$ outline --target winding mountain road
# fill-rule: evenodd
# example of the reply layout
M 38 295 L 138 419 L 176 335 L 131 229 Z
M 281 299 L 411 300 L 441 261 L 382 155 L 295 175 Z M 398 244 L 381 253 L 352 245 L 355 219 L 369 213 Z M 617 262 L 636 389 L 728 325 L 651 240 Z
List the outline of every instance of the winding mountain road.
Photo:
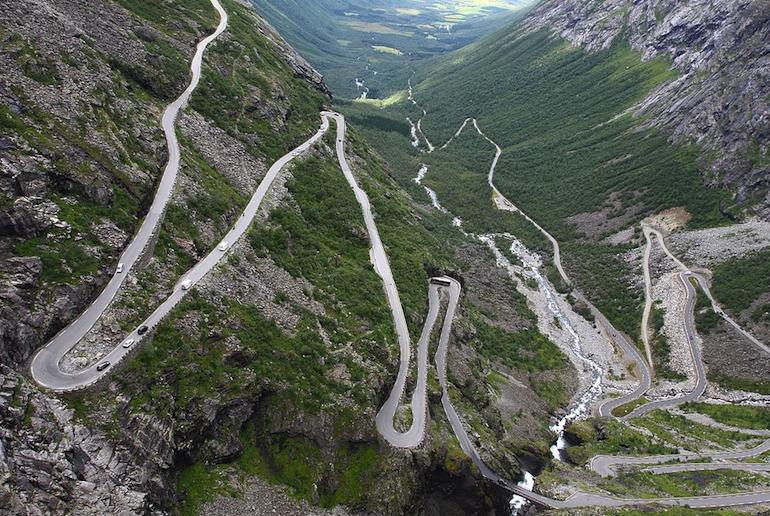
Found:
M 630 419 L 641 416 L 653 410 L 672 408 L 684 403 L 697 400 L 705 392 L 707 385 L 707 377 L 700 347 L 696 344 L 697 329 L 694 322 L 694 311 L 697 298 L 697 293 L 690 279 L 695 279 L 706 294 L 712 305 L 712 309 L 764 352 L 770 353 L 770 349 L 746 331 L 724 312 L 711 295 L 707 280 L 700 274 L 690 269 L 668 249 L 662 232 L 643 221 L 642 228 L 646 241 L 643 259 L 643 266 L 645 285 L 645 304 L 642 322 L 642 335 L 650 366 L 652 366 L 651 348 L 649 333 L 649 321 L 652 305 L 652 286 L 650 271 L 650 262 L 652 246 L 652 236 L 656 238 L 662 250 L 680 269 L 679 276 L 680 281 L 685 290 L 687 300 L 682 317 L 683 324 L 690 354 L 694 365 L 696 381 L 692 391 L 681 396 L 669 399 L 652 401 L 635 409 L 623 418 Z
M 650 499 L 616 498 L 579 491 L 565 500 L 551 499 L 501 477 L 486 466 L 473 446 L 449 397 L 445 374 L 446 362 L 446 346 L 443 333 L 435 359 L 443 392 L 442 404 L 462 449 L 471 459 L 483 476 L 523 498 L 545 507 L 560 509 L 595 506 L 615 507 L 654 504 L 703 508 L 745 505 L 770 502 L 770 491 L 765 491 L 723 495 Z M 700 350 L 694 341 L 696 331 L 693 318 L 696 293 L 689 279 L 693 276 L 702 286 L 706 280 L 685 266 L 669 252 L 661 233 L 649 226 L 643 225 L 647 244 L 644 257 L 646 303 L 643 329 L 647 328 L 651 306 L 651 283 L 649 264 L 652 245 L 651 234 L 656 236 L 665 252 L 682 268 L 679 277 L 687 293 L 687 303 L 684 309 L 683 322 L 696 371 L 696 383 L 692 392 L 674 399 L 651 402 L 631 412 L 627 417 L 637 417 L 655 409 L 669 408 L 699 398 L 705 390 L 707 383 Z M 748 465 L 733 462 L 717 464 L 683 462 L 697 460 L 737 460 L 757 456 L 770 450 L 770 439 L 750 450 L 703 454 L 688 454 L 636 457 L 598 455 L 590 461 L 589 467 L 602 475 L 611 476 L 615 474 L 615 468 L 620 466 L 658 464 L 675 460 L 681 464 L 647 468 L 652 472 L 688 471 L 729 468 L 733 464 L 737 470 L 764 471 L 770 469 L 768 465 Z M 597 325 L 611 341 L 615 342 L 636 367 L 641 382 L 634 391 L 618 398 L 603 400 L 598 407 L 599 416 L 611 417 L 614 409 L 621 405 L 637 400 L 650 389 L 652 378 L 651 368 L 652 358 L 648 332 L 643 331 L 648 361 L 644 359 L 637 348 L 605 318 L 602 313 L 579 292 L 575 291 L 576 297 L 587 303 L 596 320 Z M 539 230 L 552 244 L 554 251 L 554 264 L 565 283 L 572 284 L 562 266 L 558 241 L 541 226 L 511 203 L 494 185 L 494 171 L 503 150 L 483 133 L 474 118 L 467 118 L 456 132 L 440 149 L 446 148 L 471 120 L 477 132 L 496 148 L 496 152 L 488 174 L 488 183 L 492 190 L 495 204 L 498 209 L 518 212 Z M 435 207 L 443 211 L 434 192 L 426 187 Z M 705 286 L 705 290 L 716 312 L 727 318 L 723 311 L 719 309 Z M 420 119 L 416 127 L 429 146 L 428 154 L 435 150 L 421 130 Z M 420 184 L 427 172 L 427 166 L 423 165 L 416 181 Z M 416 106 L 410 81 L 408 99 Z M 450 291 L 450 307 L 446 316 L 455 313 Z M 742 332 L 747 333 L 730 319 L 727 319 Z
M 652 249 L 652 240 L 650 236 L 651 230 L 650 226 L 642 225 L 643 233 L 646 243 L 643 255 L 643 262 L 642 266 L 643 270 L 645 301 L 642 318 L 641 329 L 642 340 L 644 345 L 648 365 L 651 371 L 654 367 L 649 332 L 649 320 L 651 313 L 653 301 L 652 290 L 652 284 L 650 268 L 650 261 Z
M 381 278 L 389 307 L 393 316 L 394 324 L 400 351 L 400 365 L 398 375 L 389 397 L 374 419 L 378 430 L 391 445 L 398 447 L 413 447 L 419 445 L 423 439 L 427 412 L 427 370 L 428 342 L 433 324 L 437 316 L 437 305 L 432 302 L 423 330 L 418 346 L 418 376 L 411 402 L 412 422 L 409 430 L 403 433 L 396 431 L 393 425 L 394 417 L 405 388 L 409 367 L 411 351 L 411 343 L 405 316 L 389 262 L 376 225 L 367 194 L 358 184 L 346 160 L 344 148 L 346 129 L 344 117 L 338 113 L 324 112 L 322 116 L 335 118 L 337 125 L 336 150 L 340 167 L 361 208 L 370 242 L 370 260 L 376 272 Z M 437 296 L 435 289 L 431 288 L 428 296 Z
M 145 249 L 159 227 L 173 190 L 179 168 L 180 149 L 175 130 L 175 121 L 180 110 L 184 108 L 200 79 L 203 54 L 206 49 L 227 27 L 228 16 L 218 0 L 209 0 L 221 18 L 214 32 L 198 43 L 191 65 L 191 80 L 184 92 L 164 110 L 161 122 L 167 144 L 168 159 L 151 206 L 135 236 L 123 252 L 119 260 L 123 265 L 122 273 L 115 273 L 101 293 L 78 319 L 63 329 L 36 354 L 30 365 L 32 377 L 42 386 L 58 391 L 69 390 L 86 386 L 95 382 L 103 373 L 96 370 L 97 364 L 74 374 L 65 373 L 59 369 L 60 359 L 87 334 L 116 296 L 129 272 L 142 255 Z M 104 358 L 112 363 L 117 363 L 130 351 L 119 346 Z M 171 296 L 179 296 L 178 291 Z
M 695 401 L 701 397 L 707 388 L 707 378 L 700 348 L 695 341 L 697 332 L 694 321 L 694 307 L 697 295 L 693 286 L 689 279 L 695 276 L 691 271 L 678 273 L 680 281 L 686 292 L 687 301 L 682 316 L 685 334 L 688 342 L 688 347 L 695 370 L 696 380 L 693 390 L 681 396 L 669 399 L 650 402 L 636 408 L 623 418 L 630 419 L 643 416 L 653 410 L 672 408 L 684 403 Z
M 123 265 L 123 272 L 115 274 L 103 291 L 82 315 L 59 333 L 34 355 L 29 369 L 34 380 L 41 386 L 57 392 L 73 391 L 92 385 L 97 382 L 134 350 L 148 334 L 140 335 L 138 331 L 140 327 L 154 328 L 189 292 L 189 287 L 199 281 L 227 255 L 227 249 L 245 233 L 258 211 L 265 196 L 281 169 L 299 154 L 321 139 L 329 127 L 329 119 L 341 116 L 334 113 L 322 113 L 322 124 L 320 129 L 304 143 L 275 162 L 265 175 L 243 212 L 221 242 L 224 251 L 218 245 L 203 259 L 180 278 L 170 295 L 135 329 L 123 339 L 133 339 L 136 343 L 129 348 L 124 348 L 121 342 L 98 361 L 85 369 L 73 373 L 64 371 L 59 367 L 63 357 L 81 341 L 99 319 L 118 293 L 128 273 L 141 256 L 162 221 L 165 208 L 171 197 L 179 167 L 180 150 L 174 127 L 177 114 L 183 109 L 199 82 L 203 55 L 207 46 L 227 28 L 228 17 L 218 0 L 209 0 L 220 15 L 220 21 L 215 31 L 199 43 L 191 64 L 192 79 L 182 95 L 165 109 L 162 119 L 162 125 L 168 146 L 169 158 L 151 207 L 140 228 L 121 256 L 120 261 Z M 344 135 L 344 120 L 341 128 Z
M 755 447 L 745 450 L 705 453 L 693 453 L 671 454 L 648 456 L 621 456 L 599 455 L 592 458 L 589 463 L 589 468 L 602 476 L 608 477 L 617 475 L 616 469 L 621 466 L 638 465 L 650 465 L 671 462 L 678 462 L 675 471 L 701 470 L 704 463 L 697 463 L 691 462 L 700 460 L 723 461 L 732 461 L 752 458 L 770 451 L 770 438 Z
M 682 271 L 690 273 L 697 281 L 709 300 L 715 313 L 719 315 L 737 331 L 766 354 L 770 356 L 770 348 L 747 331 L 728 315 L 725 311 L 716 301 L 711 292 L 707 279 L 701 274 L 689 268 L 676 257 L 669 249 L 661 232 L 653 227 L 643 224 L 643 228 L 647 227 L 651 233 L 655 234 L 658 239 L 663 250 L 669 258 L 673 260 Z
M 304 143 L 275 162 L 260 183 L 242 214 L 223 239 L 225 250 L 245 234 L 259 209 L 266 194 L 283 167 L 325 135 L 333 118 L 337 126 L 336 151 L 341 169 L 361 208 L 370 243 L 370 260 L 381 281 L 394 322 L 400 353 L 399 372 L 389 397 L 376 416 L 376 426 L 385 440 L 395 447 L 417 447 L 423 440 L 427 415 L 427 374 L 430 337 L 438 317 L 441 291 L 447 290 L 449 296 L 435 359 L 442 395 L 442 405 L 462 448 L 485 477 L 516 494 L 547 507 L 566 508 L 593 506 L 614 507 L 641 504 L 688 505 L 692 507 L 710 507 L 749 504 L 770 501 L 770 491 L 727 495 L 659 499 L 623 499 L 586 493 L 576 493 L 566 500 L 555 500 L 533 492 L 501 477 L 485 465 L 474 447 L 450 398 L 446 370 L 449 338 L 461 291 L 460 284 L 451 277 L 432 277 L 428 289 L 429 310 L 417 346 L 417 380 L 411 400 L 412 422 L 408 430 L 399 433 L 393 426 L 396 411 L 404 393 L 411 355 L 411 344 L 403 309 L 384 246 L 380 238 L 367 194 L 358 184 L 345 156 L 346 123 L 343 115 L 324 110 L 320 129 Z M 123 272 L 114 276 L 94 303 L 74 322 L 58 334 L 34 356 L 31 366 L 32 377 L 42 386 L 55 391 L 76 390 L 93 384 L 111 372 L 143 338 L 135 330 L 126 337 L 137 339 L 137 344 L 129 350 L 119 345 L 97 363 L 110 365 L 99 371 L 96 364 L 75 373 L 63 372 L 60 367 L 61 360 L 88 332 L 117 294 L 128 272 L 138 260 L 161 222 L 174 185 L 179 166 L 180 151 L 174 128 L 176 117 L 198 84 L 203 54 L 207 46 L 226 29 L 228 17 L 218 0 L 209 0 L 220 16 L 220 23 L 212 34 L 199 43 L 191 65 L 192 79 L 184 93 L 165 109 L 162 120 L 169 152 L 169 158 L 149 213 L 121 257 Z M 172 292 L 140 326 L 154 327 L 179 303 L 188 291 L 183 285 L 196 284 L 228 254 L 217 246 L 181 278 Z M 597 471 L 612 474 L 615 466 L 631 464 L 653 464 L 676 460 L 708 457 L 715 460 L 737 460 L 770 451 L 770 440 L 750 450 L 695 456 L 688 455 L 645 457 L 596 457 L 590 462 Z M 497 205 L 500 209 L 519 212 L 547 237 L 554 247 L 554 263 L 565 282 L 571 283 L 561 266 L 558 242 L 539 225 L 523 213 L 497 190 L 493 182 L 494 170 L 502 150 L 482 133 L 475 119 L 468 119 L 456 134 L 471 120 L 478 132 L 495 146 L 496 154 L 488 178 Z M 688 326 L 692 324 L 693 289 L 688 277 L 702 278 L 688 269 L 680 275 L 690 294 Z M 602 315 L 600 322 L 610 336 L 623 338 Z M 703 464 L 682 464 L 678 467 L 704 468 Z M 431 152 L 435 149 L 422 134 Z M 422 133 L 419 120 L 415 128 Z M 601 313 L 593 307 L 598 319 Z
M 639 385 L 631 392 L 618 398 L 608 399 L 600 403 L 598 410 L 600 415 L 611 415 L 612 410 L 621 405 L 639 398 L 650 389 L 652 378 L 652 372 L 636 348 L 623 333 L 616 329 L 608 319 L 577 288 L 573 288 L 573 294 L 577 300 L 581 301 L 588 306 L 604 336 L 611 342 L 635 365 L 636 373 L 639 377 Z M 500 146 L 486 135 L 481 129 L 476 119 L 470 118 L 478 134 L 495 147 L 495 154 L 487 176 L 487 181 L 493 193 L 493 200 L 498 210 L 518 213 L 543 234 L 552 245 L 553 253 L 553 263 L 563 281 L 568 285 L 574 285 L 562 266 L 560 246 L 557 240 L 544 228 L 502 194 L 494 183 L 494 176 L 499 159 L 502 153 Z

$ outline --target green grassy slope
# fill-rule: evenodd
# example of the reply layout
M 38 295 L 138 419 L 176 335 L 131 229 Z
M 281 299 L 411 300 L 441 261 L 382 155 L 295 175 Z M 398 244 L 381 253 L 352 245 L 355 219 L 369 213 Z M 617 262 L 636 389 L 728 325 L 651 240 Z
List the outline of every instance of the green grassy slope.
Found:
M 639 54 L 622 45 L 590 54 L 544 32 L 522 36 L 509 30 L 496 35 L 494 44 L 489 40 L 464 50 L 420 74 L 428 77 L 419 84 L 417 94 L 430 115 L 423 122 L 426 132 L 442 142 L 466 116 L 476 116 L 485 132 L 504 149 L 496 179 L 499 187 L 526 211 L 565 238 L 571 229 L 561 221 L 566 217 L 580 212 L 596 210 L 613 191 L 622 195 L 625 206 L 642 203 L 644 212 L 684 204 L 695 216 L 696 223 L 707 224 L 719 219 L 718 202 L 722 197 L 720 193 L 702 188 L 691 150 L 667 145 L 664 135 L 638 129 L 640 121 L 623 113 L 658 85 L 675 76 L 663 59 L 642 62 Z
M 770 291 L 770 250 L 762 250 L 741 258 L 728 260 L 714 268 L 714 294 L 726 307 L 738 314 L 746 310 L 763 294 Z M 750 315 L 757 320 L 761 320 L 767 310 L 767 306 L 760 306 Z

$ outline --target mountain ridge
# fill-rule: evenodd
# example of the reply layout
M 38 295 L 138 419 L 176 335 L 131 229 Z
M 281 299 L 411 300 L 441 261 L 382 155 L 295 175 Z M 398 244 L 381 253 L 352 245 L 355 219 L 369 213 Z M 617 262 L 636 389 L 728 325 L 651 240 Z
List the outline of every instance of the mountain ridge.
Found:
M 709 170 L 706 183 L 727 186 L 736 191 L 738 203 L 758 202 L 756 213 L 766 219 L 770 218 L 770 196 L 767 191 L 770 181 L 770 53 L 766 45 L 770 37 L 770 3 L 753 0 L 688 0 L 680 2 L 665 0 L 586 2 L 571 0 L 560 2 L 549 0 L 538 5 L 522 22 L 523 33 L 546 27 L 578 47 L 593 51 L 607 48 L 620 39 L 626 41 L 647 60 L 659 55 L 667 56 L 681 76 L 657 88 L 633 108 L 635 115 L 648 119 L 643 125 L 665 128 L 674 143 L 695 143 L 707 151 L 700 161 Z

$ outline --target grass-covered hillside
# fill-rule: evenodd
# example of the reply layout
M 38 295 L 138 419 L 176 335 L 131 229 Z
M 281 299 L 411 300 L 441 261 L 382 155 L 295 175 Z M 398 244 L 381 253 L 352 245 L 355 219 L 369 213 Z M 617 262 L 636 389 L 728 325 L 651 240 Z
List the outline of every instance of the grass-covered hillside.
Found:
M 567 269 L 609 317 L 630 335 L 637 335 L 640 293 L 627 282 L 627 265 L 619 256 L 627 247 L 608 243 L 603 239 L 635 224 L 645 216 L 669 207 L 682 206 L 692 214 L 691 227 L 724 223 L 728 220 L 721 212 L 731 204 L 727 192 L 703 187 L 704 177 L 696 164 L 699 149 L 668 144 L 667 135 L 653 129 L 640 129 L 642 121 L 629 110 L 657 86 L 677 76 L 664 58 L 642 61 L 641 55 L 619 42 L 605 50 L 590 52 L 574 47 L 544 30 L 526 34 L 519 33 L 514 26 L 424 69 L 415 94 L 429 113 L 422 123 L 426 133 L 440 141 L 449 136 L 466 116 L 476 116 L 485 133 L 504 149 L 495 176 L 496 185 L 509 198 L 563 242 Z
M 565 237 L 572 228 L 564 220 L 573 215 L 598 211 L 615 194 L 623 205 L 606 219 L 618 218 L 632 206 L 638 215 L 674 205 L 687 207 L 694 215 L 696 224 L 708 224 L 720 219 L 719 209 L 720 193 L 700 188 L 701 178 L 692 162 L 693 150 L 666 145 L 666 136 L 652 131 L 636 131 L 639 121 L 625 112 L 658 85 L 673 78 L 675 74 L 665 60 L 642 61 L 641 55 L 620 44 L 605 51 L 590 53 L 575 48 L 544 31 L 523 35 L 509 29 L 495 36 L 496 44 L 479 43 L 420 73 L 423 79 L 415 92 L 430 115 L 422 122 L 428 134 L 440 141 L 446 139 L 466 116 L 476 116 L 487 135 L 504 148 L 495 183 L 526 211 Z M 606 228 L 598 237 L 616 228 Z

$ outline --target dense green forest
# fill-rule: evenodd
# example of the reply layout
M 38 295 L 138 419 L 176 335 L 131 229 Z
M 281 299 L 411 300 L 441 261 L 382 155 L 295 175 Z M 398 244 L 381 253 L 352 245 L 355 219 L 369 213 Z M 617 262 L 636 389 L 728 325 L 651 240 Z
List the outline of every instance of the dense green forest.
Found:
M 476 116 L 484 132 L 504 149 L 495 179 L 498 187 L 523 209 L 563 238 L 573 237 L 574 229 L 563 220 L 571 215 L 600 209 L 614 192 L 625 209 L 632 209 L 640 215 L 672 206 L 685 205 L 694 216 L 694 224 L 711 224 L 720 220 L 719 201 L 724 199 L 724 193 L 703 188 L 693 149 L 666 144 L 666 136 L 639 127 L 643 121 L 625 112 L 656 86 L 676 76 L 664 59 L 641 61 L 641 55 L 622 45 L 592 53 L 570 47 L 568 43 L 543 31 L 522 36 L 514 31 L 507 30 L 494 38 L 462 50 L 449 59 L 421 71 L 418 76 L 427 77 L 416 87 L 416 95 L 429 114 L 423 122 L 424 129 L 437 140 L 444 141 L 467 116 Z

